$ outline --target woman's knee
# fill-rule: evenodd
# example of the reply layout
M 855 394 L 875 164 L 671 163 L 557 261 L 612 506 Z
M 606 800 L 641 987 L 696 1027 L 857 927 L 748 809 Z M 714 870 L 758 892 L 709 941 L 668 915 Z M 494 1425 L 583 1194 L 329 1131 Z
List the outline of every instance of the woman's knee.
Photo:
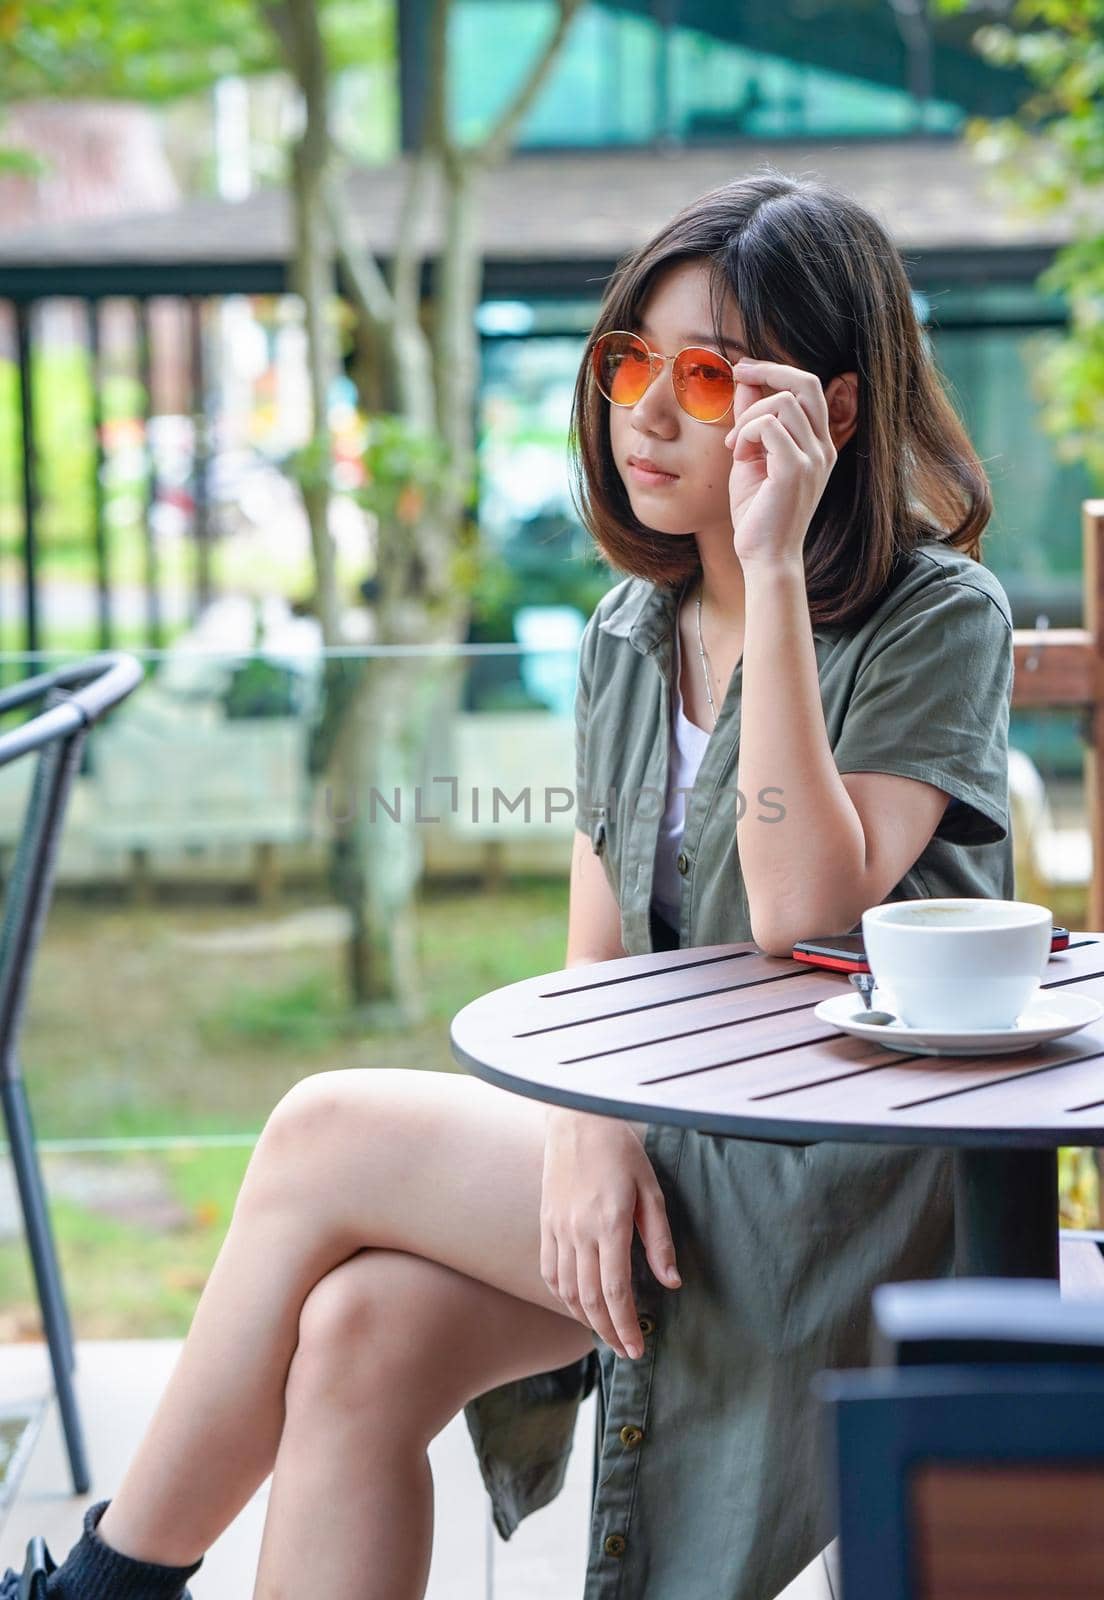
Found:
M 356 1112 L 363 1113 L 367 1085 L 360 1069 L 335 1069 L 306 1076 L 295 1083 L 273 1107 L 257 1141 L 243 1181 L 241 1200 L 266 1203 L 291 1197 L 299 1180 L 310 1179 L 331 1165 L 337 1146 L 355 1129 L 358 1138 L 363 1138 L 374 1118 L 355 1117 Z M 388 1068 L 369 1073 L 378 1094 L 380 1116 L 387 1103 L 387 1086 L 394 1073 Z
M 301 1147 L 304 1140 L 324 1139 L 330 1136 L 348 1113 L 354 1100 L 362 1100 L 366 1090 L 365 1077 L 377 1080 L 381 1090 L 392 1074 L 388 1068 L 366 1073 L 364 1069 L 335 1069 L 307 1075 L 293 1084 L 272 1109 L 262 1131 L 260 1142 L 273 1146 L 290 1144 L 294 1148 Z
M 324 1276 L 307 1295 L 300 1312 L 298 1344 L 289 1373 L 286 1396 L 289 1409 L 297 1405 L 362 1409 L 398 1404 L 404 1411 L 410 1411 L 416 1390 L 423 1400 L 427 1397 L 426 1363 L 432 1360 L 423 1336 L 432 1319 L 430 1303 L 434 1277 L 448 1271 L 434 1264 L 396 1251 L 364 1249 Z

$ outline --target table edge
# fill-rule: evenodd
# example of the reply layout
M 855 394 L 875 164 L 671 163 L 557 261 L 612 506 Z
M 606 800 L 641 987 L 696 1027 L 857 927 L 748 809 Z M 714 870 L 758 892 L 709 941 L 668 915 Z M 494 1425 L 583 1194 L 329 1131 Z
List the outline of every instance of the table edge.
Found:
M 882 1125 L 741 1116 L 737 1114 L 684 1110 L 557 1089 L 518 1078 L 480 1062 L 452 1038 L 452 1054 L 470 1074 L 497 1087 L 541 1103 L 614 1118 L 681 1127 L 700 1134 L 777 1144 L 800 1145 L 828 1142 L 922 1147 L 1050 1150 L 1074 1146 L 1104 1147 L 1104 1126 L 1071 1128 L 1062 1134 L 1050 1128 L 982 1129 Z

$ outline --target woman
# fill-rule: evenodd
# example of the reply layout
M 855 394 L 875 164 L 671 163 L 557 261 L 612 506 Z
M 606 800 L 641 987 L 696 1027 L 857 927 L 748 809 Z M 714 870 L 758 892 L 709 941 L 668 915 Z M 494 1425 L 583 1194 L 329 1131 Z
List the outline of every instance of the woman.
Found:
M 545 1107 L 461 1075 L 353 1070 L 305 1078 L 277 1105 L 254 1151 L 227 1236 L 166 1393 L 116 1497 L 88 1510 L 83 1535 L 46 1590 L 67 1600 L 177 1600 L 209 1545 L 273 1471 L 256 1594 L 416 1600 L 426 1585 L 433 1518 L 427 1443 L 463 1406 L 502 1536 L 560 1489 L 579 1400 L 601 1369 L 608 1409 L 584 1600 L 770 1600 L 828 1538 L 810 1376 L 869 1358 L 869 1290 L 881 1280 L 936 1275 L 949 1269 L 952 1219 L 948 1159 L 938 1151 L 736 1141 Z M 578 375 L 573 430 L 581 514 L 611 565 L 630 575 L 601 600 L 582 637 L 577 703 L 577 800 L 566 965 L 665 948 L 752 939 L 779 957 L 800 937 L 854 929 L 866 905 L 922 895 L 1012 895 L 1006 752 L 1013 649 L 1007 595 L 978 559 L 991 504 L 983 471 L 929 361 L 899 255 L 877 220 L 841 193 L 771 172 L 727 185 L 690 205 L 613 275 Z M 19 1593 L 10 1570 L 0 1600 Z

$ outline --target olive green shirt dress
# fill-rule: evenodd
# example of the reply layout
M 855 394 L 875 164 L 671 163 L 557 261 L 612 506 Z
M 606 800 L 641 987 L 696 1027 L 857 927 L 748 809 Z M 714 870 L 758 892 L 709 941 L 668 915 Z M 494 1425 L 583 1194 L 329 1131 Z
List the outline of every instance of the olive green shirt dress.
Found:
M 637 1361 L 618 1359 L 596 1334 L 594 1353 L 571 1366 L 504 1385 L 469 1402 L 464 1411 L 501 1537 L 561 1488 L 580 1401 L 600 1378 L 608 1405 L 583 1600 L 773 1600 L 834 1532 L 811 1379 L 821 1369 L 867 1365 L 870 1358 L 870 1295 L 877 1283 L 944 1275 L 952 1266 L 953 1213 L 950 1156 L 941 1150 L 833 1143 L 783 1144 L 699 1134 L 682 1127 L 650 1123 L 644 1143 L 664 1194 L 683 1284 L 673 1291 L 656 1282 L 634 1232 L 631 1279 L 646 1353 Z M 887 899 L 945 896 L 1014 897 L 1006 751 L 1013 672 L 1012 619 L 1006 592 L 988 568 L 934 540 L 912 551 L 888 594 L 859 626 L 813 628 L 826 728 L 839 772 L 878 771 L 922 779 L 953 797 L 932 839 Z M 752 939 L 734 821 L 743 662 L 737 664 L 687 802 L 679 868 L 683 885 L 678 929 L 668 929 L 650 906 L 655 850 L 666 791 L 670 742 L 673 633 L 681 593 L 629 577 L 602 597 L 581 638 L 577 700 L 576 822 L 599 855 L 621 908 L 622 942 L 627 953 Z

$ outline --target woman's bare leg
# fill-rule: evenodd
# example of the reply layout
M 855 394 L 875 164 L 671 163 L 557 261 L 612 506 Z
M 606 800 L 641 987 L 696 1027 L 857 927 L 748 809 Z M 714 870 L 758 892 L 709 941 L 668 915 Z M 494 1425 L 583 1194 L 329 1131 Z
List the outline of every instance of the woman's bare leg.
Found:
M 326 1275 L 369 1245 L 423 1256 L 539 1307 L 585 1338 L 575 1348 L 592 1348 L 589 1334 L 548 1290 L 539 1271 L 539 1201 L 543 1162 L 543 1107 L 461 1074 L 353 1068 L 305 1078 L 274 1108 L 250 1161 L 227 1234 L 165 1394 L 98 1532 L 111 1547 L 136 1558 L 171 1565 L 189 1565 L 206 1551 L 272 1470 L 285 1421 L 285 1388 L 299 1336 L 299 1318 L 308 1294 Z
M 271 1488 L 254 1600 L 323 1593 L 331 1600 L 421 1600 L 428 1580 L 433 1534 L 433 1483 L 426 1448 L 467 1400 L 502 1382 L 565 1365 L 593 1349 L 590 1334 L 574 1319 L 557 1315 L 437 1263 L 407 1253 L 369 1249 L 333 1271 L 308 1295 L 300 1322 L 300 1341 L 288 1375 L 286 1419 Z

